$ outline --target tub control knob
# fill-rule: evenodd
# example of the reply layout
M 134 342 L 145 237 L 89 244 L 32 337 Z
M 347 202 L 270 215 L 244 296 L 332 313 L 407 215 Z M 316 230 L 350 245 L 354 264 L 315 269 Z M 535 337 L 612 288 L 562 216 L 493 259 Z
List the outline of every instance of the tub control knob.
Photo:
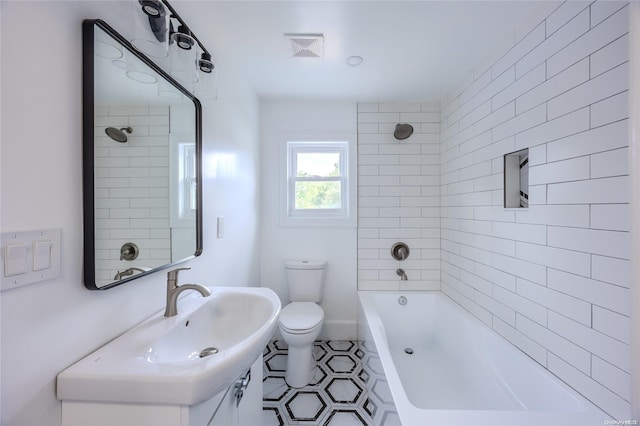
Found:
M 136 259 L 139 254 L 139 248 L 135 243 L 129 242 L 121 246 L 120 252 L 120 260 L 132 261 Z
M 391 254 L 394 259 L 400 261 L 406 260 L 409 256 L 410 252 L 409 248 L 407 244 L 403 242 L 399 242 L 394 244 L 391 248 Z

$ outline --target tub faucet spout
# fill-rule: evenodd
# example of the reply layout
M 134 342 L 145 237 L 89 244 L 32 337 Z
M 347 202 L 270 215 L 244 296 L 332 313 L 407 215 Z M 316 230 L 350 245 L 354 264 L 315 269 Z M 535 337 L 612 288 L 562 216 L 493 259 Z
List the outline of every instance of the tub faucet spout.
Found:
M 134 267 L 121 271 L 123 272 L 118 271 L 114 276 L 114 280 L 121 280 L 123 276 L 127 276 L 134 275 L 132 274 L 136 271 L 141 272 L 146 272 L 146 270 L 144 269 L 139 268 L 135 267 Z
M 192 269 L 189 267 L 184 268 L 179 268 L 172 270 L 167 273 L 167 288 L 166 307 L 164 315 L 166 317 L 171 317 L 177 315 L 177 300 L 178 296 L 182 291 L 189 290 L 194 290 L 199 292 L 203 297 L 207 297 L 211 295 L 211 291 L 207 287 L 197 284 L 186 284 L 179 286 L 177 283 L 179 271 Z
M 396 274 L 401 277 L 401 281 L 405 281 L 408 279 L 406 274 L 404 270 L 400 268 L 398 270 L 397 268 Z

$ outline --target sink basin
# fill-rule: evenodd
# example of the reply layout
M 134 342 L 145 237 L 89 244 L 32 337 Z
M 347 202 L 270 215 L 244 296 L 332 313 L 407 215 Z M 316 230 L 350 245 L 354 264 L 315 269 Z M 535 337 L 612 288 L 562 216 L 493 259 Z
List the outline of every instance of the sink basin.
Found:
M 268 299 L 259 294 L 243 292 L 228 292 L 214 293 L 212 299 L 195 310 L 185 317 L 180 324 L 167 333 L 152 341 L 146 351 L 146 357 L 149 362 L 170 364 L 197 361 L 209 356 L 221 356 L 228 350 L 239 344 L 249 344 L 247 340 L 254 335 L 273 315 L 275 305 Z
M 208 399 L 229 386 L 250 367 L 262 352 L 276 327 L 281 305 L 278 297 L 271 289 L 250 287 L 211 287 L 212 295 L 204 298 L 194 291 L 178 301 L 178 315 L 166 319 L 161 311 L 59 374 L 57 381 L 58 399 L 65 400 L 193 405 Z

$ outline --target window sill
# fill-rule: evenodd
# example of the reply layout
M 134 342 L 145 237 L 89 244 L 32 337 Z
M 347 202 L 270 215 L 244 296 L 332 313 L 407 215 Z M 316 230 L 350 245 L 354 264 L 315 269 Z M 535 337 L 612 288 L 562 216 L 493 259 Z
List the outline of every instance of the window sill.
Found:
M 339 227 L 348 228 L 357 226 L 357 220 L 354 218 L 346 218 L 342 217 L 338 218 L 322 217 L 282 217 L 280 220 L 280 227 Z

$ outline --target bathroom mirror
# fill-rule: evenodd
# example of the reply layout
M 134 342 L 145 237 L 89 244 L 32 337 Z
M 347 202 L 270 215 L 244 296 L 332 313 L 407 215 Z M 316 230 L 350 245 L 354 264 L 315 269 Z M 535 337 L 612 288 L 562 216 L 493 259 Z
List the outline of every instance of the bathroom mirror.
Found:
M 198 256 L 202 250 L 201 142 L 201 106 L 198 100 L 164 71 L 132 47 L 130 43 L 102 20 L 84 20 L 83 25 L 83 177 L 84 237 L 84 285 L 91 290 L 107 289 Z

